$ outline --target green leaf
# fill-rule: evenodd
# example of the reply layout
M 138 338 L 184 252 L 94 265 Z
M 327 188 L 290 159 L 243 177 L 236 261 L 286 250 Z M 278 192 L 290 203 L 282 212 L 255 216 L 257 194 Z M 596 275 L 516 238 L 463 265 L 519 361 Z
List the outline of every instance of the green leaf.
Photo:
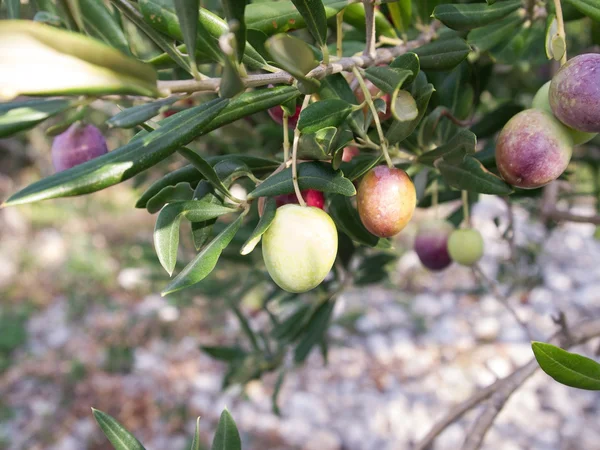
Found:
M 554 53 L 552 47 L 552 39 L 558 35 L 558 21 L 555 14 L 551 14 L 547 17 L 546 24 L 545 48 L 548 59 L 554 59 Z
M 600 390 L 600 364 L 593 360 L 578 354 L 568 352 L 560 348 L 550 344 L 539 342 L 533 342 L 532 347 L 535 357 L 541 368 L 550 376 L 559 383 L 572 387 L 589 390 Z
M 521 0 L 506 0 L 491 6 L 479 3 L 469 4 L 445 4 L 437 6 L 433 12 L 433 16 L 451 29 L 460 30 L 470 30 L 490 24 L 502 19 L 508 15 L 521 7 Z
M 387 7 L 393 23 L 395 27 L 403 33 L 404 33 L 409 29 L 411 21 L 412 11 L 412 0 L 399 0 L 399 1 L 388 4 Z
M 396 69 L 405 70 L 410 70 L 413 75 L 406 80 L 407 83 L 411 83 L 418 74 L 420 70 L 420 62 L 417 53 L 409 52 L 399 56 L 391 62 L 389 67 Z
M 153 214 L 159 211 L 168 203 L 192 200 L 194 191 L 189 183 L 179 183 L 174 186 L 169 186 L 165 187 L 158 193 L 148 201 L 146 207 L 149 213 Z
M 222 413 L 218 425 L 217 430 L 212 443 L 211 450 L 241 450 L 241 440 L 234 419 L 226 409 Z
M 154 233 L 154 244 L 157 255 L 161 264 L 170 275 L 172 275 L 177 259 L 177 253 L 179 242 L 179 230 L 181 221 L 183 217 L 187 218 L 190 222 L 201 222 L 216 218 L 222 215 L 231 213 L 236 211 L 236 209 L 215 204 L 205 201 L 181 201 L 170 203 L 162 208 L 157 218 Z
M 218 190 L 229 198 L 232 198 L 228 188 L 223 183 L 212 166 L 197 153 L 187 148 L 183 147 L 178 149 L 178 152 L 188 160 L 200 172 L 204 179 L 208 181 Z
M 306 331 L 303 338 L 296 347 L 294 351 L 294 360 L 296 364 L 302 363 L 307 357 L 314 346 L 324 337 L 332 315 L 335 304 L 334 300 L 328 300 L 319 306 L 310 319 L 306 327 Z
M 229 244 L 239 229 L 242 223 L 245 214 L 243 212 L 236 220 L 229 225 L 207 245 L 201 251 L 177 276 L 163 291 L 162 294 L 164 296 L 191 286 L 201 281 L 212 272 L 222 252 Z
M 8 19 L 19 19 L 20 17 L 20 11 L 21 9 L 20 0 L 6 0 L 7 12 Z
M 246 43 L 246 28 L 244 16 L 247 2 L 247 0 L 223 0 L 221 1 L 226 18 L 229 23 L 229 27 L 234 33 L 236 41 L 236 52 L 238 56 L 238 62 L 241 62 L 243 57 Z
M 306 23 L 303 17 L 293 3 L 288 0 L 273 2 L 254 2 L 248 5 L 245 12 L 246 24 L 248 28 L 258 30 L 270 36 L 276 33 L 284 33 L 292 29 L 301 29 L 306 27 Z M 330 18 L 334 16 L 343 9 L 348 6 L 348 0 L 323 0 L 326 18 Z
M 117 421 L 109 415 L 101 411 L 92 408 L 93 415 L 103 432 L 114 448 L 116 450 L 145 450 L 141 443 Z
M 389 143 L 393 145 L 402 141 L 410 135 L 421 121 L 426 112 L 429 102 L 434 90 L 433 84 L 427 84 L 424 89 L 417 91 L 415 81 L 411 93 L 416 102 L 418 110 L 418 117 L 412 121 L 406 122 L 394 121 L 386 133 L 386 137 Z
M 196 63 L 196 45 L 198 37 L 198 32 L 202 33 L 204 30 L 198 30 L 199 18 L 199 0 L 174 0 L 174 4 L 177 17 L 178 18 L 184 42 L 188 50 L 188 59 L 189 59 L 193 74 L 197 77 L 198 75 Z M 212 50 L 218 53 L 215 45 Z
M 462 162 L 456 165 L 447 162 L 443 160 L 439 160 L 435 163 L 435 167 L 439 170 L 447 184 L 457 189 L 492 195 L 508 195 L 513 192 L 512 187 L 491 172 L 487 171 L 479 161 L 471 156 L 466 156 Z
M 0 104 L 0 139 L 9 136 L 21 131 L 29 129 L 51 117 L 67 110 L 73 106 L 74 101 L 69 99 L 36 99 Z
M 395 120 L 402 122 L 408 122 L 414 120 L 418 117 L 418 108 L 416 102 L 409 92 L 402 90 L 396 90 L 392 98 L 391 105 L 391 111 Z M 385 101 L 384 106 L 385 108 Z
M 332 99 L 340 99 L 350 104 L 354 105 L 358 104 L 356 97 L 345 78 L 342 74 L 332 74 L 321 80 L 321 85 L 319 91 L 319 97 L 321 100 Z M 347 120 L 350 127 L 355 134 L 362 137 L 367 136 L 363 129 L 364 121 L 364 114 L 361 109 L 350 114 Z
M 194 436 L 191 447 L 191 450 L 202 450 L 200 436 L 200 417 L 198 417 L 196 423 Z
M 330 160 L 331 156 L 329 152 L 337 133 L 337 128 L 333 127 L 327 127 L 321 129 L 314 133 L 306 134 L 301 135 L 298 146 L 298 159 L 317 160 Z
M 200 173 L 193 165 L 188 165 L 173 171 L 151 184 L 137 202 L 135 208 L 145 208 L 148 201 L 165 187 L 172 186 L 182 182 L 186 182 L 194 186 L 203 178 Z M 242 162 L 250 169 L 259 176 L 265 173 L 270 173 L 281 164 L 277 161 L 258 157 L 243 155 L 232 154 L 232 155 L 215 156 L 207 157 L 206 161 L 213 166 L 219 162 L 234 159 Z
M 354 181 L 361 177 L 372 168 L 376 166 L 383 158 L 381 154 L 374 157 L 370 155 L 366 155 L 353 158 L 352 162 L 346 163 L 342 163 L 341 167 L 344 172 L 349 180 Z
M 301 112 L 297 125 L 298 129 L 304 133 L 313 133 L 321 129 L 328 127 L 337 127 L 345 120 L 352 111 L 352 106 L 343 100 L 337 99 L 326 99 L 311 104 Z
M 245 350 L 240 347 L 214 346 L 200 346 L 201 350 L 206 353 L 213 358 L 218 360 L 227 362 L 231 362 L 238 359 L 242 359 L 248 354 Z
M 302 40 L 287 34 L 278 34 L 267 39 L 265 46 L 274 61 L 277 65 L 291 74 L 295 77 L 311 85 L 319 86 L 318 80 L 305 78 L 307 74 L 318 65 L 313 53 L 309 46 Z
M 600 6 L 596 0 L 565 0 L 565 2 L 574 6 L 578 10 L 582 13 L 594 20 L 600 22 Z
M 186 47 L 191 50 L 190 44 L 185 39 L 191 39 L 190 30 L 182 28 L 178 19 L 175 2 L 180 1 L 184 6 L 189 3 L 196 3 L 197 0 L 162 0 L 142 0 L 139 2 L 141 11 L 146 21 L 156 30 L 180 41 L 185 41 Z M 222 53 L 218 45 L 217 37 L 210 33 L 202 20 L 198 20 L 198 12 L 195 16 L 197 29 L 195 46 L 214 61 L 218 62 L 222 62 Z M 192 52 L 188 51 L 189 56 Z M 194 27 L 190 23 L 189 26 Z
M 0 59 L 2 66 L 0 73 L 0 100 L 4 99 L 9 100 L 19 95 L 92 95 L 125 94 L 152 96 L 158 95 L 156 84 L 156 73 L 152 67 L 127 56 L 119 51 L 96 40 L 77 33 L 62 30 L 33 21 L 1 21 L 0 26 Z
M 105 122 L 111 127 L 124 128 L 132 128 L 149 120 L 157 115 L 168 106 L 174 104 L 176 101 L 181 100 L 181 96 L 174 96 L 172 97 L 142 104 L 129 108 L 125 109 L 109 119 Z
M 319 162 L 307 162 L 298 165 L 297 169 L 298 175 L 298 183 L 301 190 L 314 189 L 328 193 L 335 193 L 347 196 L 352 196 L 356 194 L 356 190 L 351 181 L 344 177 L 342 172 L 333 170 L 330 164 Z M 288 168 L 268 178 L 248 194 L 248 199 L 252 199 L 264 196 L 275 196 L 294 192 L 292 177 L 292 168 Z
M 239 254 L 246 255 L 253 251 L 256 246 L 260 241 L 263 234 L 267 231 L 275 217 L 277 206 L 274 198 L 269 198 L 266 203 L 264 209 L 263 214 L 254 230 L 242 247 Z
M 361 1 L 358 3 L 349 4 L 345 9 L 343 18 L 344 22 L 351 25 L 364 34 L 366 20 L 364 6 Z M 375 22 L 376 34 L 378 37 L 382 35 L 387 37 L 394 38 L 398 37 L 391 23 L 387 19 L 385 15 L 377 9 L 375 11 Z
M 457 37 L 448 39 L 441 39 L 415 49 L 414 52 L 419 56 L 420 66 L 422 70 L 437 70 L 444 71 L 451 70 L 463 61 L 467 57 L 471 50 L 470 46 L 462 39 Z
M 237 61 L 232 53 L 232 55 L 226 55 L 224 61 L 224 65 L 219 91 L 220 96 L 227 98 L 233 97 L 245 90 L 245 85 L 241 77 L 240 70 Z
M 321 47 L 325 46 L 327 35 L 327 19 L 324 6 L 322 0 L 292 0 L 292 2 L 303 18 L 309 31 L 315 39 L 318 45 Z
M 392 94 L 402 87 L 403 84 L 413 76 L 413 72 L 409 70 L 396 69 L 387 67 L 380 67 L 377 66 L 366 69 L 365 73 L 365 77 L 377 87 L 388 94 Z
M 483 52 L 491 49 L 498 45 L 505 44 L 509 42 L 520 30 L 520 25 L 524 23 L 526 18 L 517 11 L 508 16 L 502 20 L 478 29 L 469 32 L 468 37 L 468 42 Z
M 374 247 L 378 244 L 379 238 L 368 231 L 362 223 L 357 211 L 352 204 L 351 200 L 347 197 L 339 195 L 333 195 L 329 197 L 329 213 L 336 225 L 337 229 L 345 234 L 356 242 L 370 247 Z
M 438 147 L 419 156 L 417 160 L 420 163 L 430 165 L 434 165 L 435 161 L 442 157 L 447 160 L 449 159 L 460 162 L 468 154 L 474 154 L 477 141 L 477 136 L 470 131 L 463 129 L 448 142 L 445 144 Z
M 78 0 L 81 10 L 84 28 L 87 33 L 93 36 L 116 48 L 127 55 L 131 55 L 131 53 L 127 39 L 123 30 L 112 14 L 103 2 L 95 0 Z

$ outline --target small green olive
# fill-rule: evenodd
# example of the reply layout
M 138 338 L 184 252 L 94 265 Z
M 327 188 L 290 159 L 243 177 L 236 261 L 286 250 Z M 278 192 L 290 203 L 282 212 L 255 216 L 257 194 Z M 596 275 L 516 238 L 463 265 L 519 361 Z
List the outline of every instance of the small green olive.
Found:
M 472 229 L 459 229 L 452 232 L 448 239 L 448 252 L 453 261 L 465 266 L 472 266 L 480 260 L 483 255 L 484 247 L 483 239 L 479 231 Z
M 338 240 L 336 226 L 328 214 L 321 209 L 314 207 L 304 207 L 293 204 L 287 204 L 277 209 L 275 217 L 262 239 L 262 251 L 265 264 L 271 277 L 277 285 L 288 292 L 299 293 L 308 291 L 319 285 L 331 270 L 337 254 Z

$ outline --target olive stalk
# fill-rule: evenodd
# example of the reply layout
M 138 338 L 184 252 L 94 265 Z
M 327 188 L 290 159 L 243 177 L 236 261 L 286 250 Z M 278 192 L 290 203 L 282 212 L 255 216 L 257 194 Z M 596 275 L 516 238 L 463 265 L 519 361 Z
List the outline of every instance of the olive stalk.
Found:
M 467 227 L 471 227 L 471 224 L 469 208 L 468 191 L 464 190 L 463 190 L 461 195 L 462 197 L 463 217 L 464 215 L 463 220 Z
M 363 78 L 358 69 L 355 66 L 352 71 L 360 86 L 366 101 L 369 106 L 373 116 L 380 141 L 381 149 L 386 160 L 387 164 L 390 168 L 393 167 L 393 164 L 390 157 L 388 152 L 384 134 L 382 129 L 377 110 L 373 102 L 372 97 L 367 86 L 366 85 Z
M 293 144 L 292 151 L 292 179 L 295 193 L 298 199 L 298 203 L 302 206 L 306 206 L 306 203 L 303 198 L 299 187 L 297 173 L 297 152 L 299 143 L 300 133 L 298 126 L 299 120 L 295 127 L 294 134 Z M 310 95 L 306 95 L 303 101 L 300 113 L 307 107 L 310 101 Z
M 342 26 L 343 22 L 344 10 L 343 8 L 336 16 L 336 55 L 340 60 L 343 55 L 343 31 Z
M 289 130 L 289 117 L 288 112 L 284 109 L 283 120 L 283 144 L 284 158 L 283 156 L 284 163 L 288 161 L 290 154 Z

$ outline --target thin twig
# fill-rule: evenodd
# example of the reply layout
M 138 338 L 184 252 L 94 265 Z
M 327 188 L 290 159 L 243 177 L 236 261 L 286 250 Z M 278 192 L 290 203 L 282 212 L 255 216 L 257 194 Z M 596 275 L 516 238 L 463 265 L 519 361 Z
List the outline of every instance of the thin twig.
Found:
M 487 286 L 488 290 L 492 292 L 493 296 L 501 303 L 514 318 L 526 334 L 529 340 L 534 340 L 533 334 L 528 326 L 518 315 L 507 299 L 500 291 L 496 283 L 489 278 L 483 271 L 479 265 L 475 265 L 473 268 L 473 272 L 475 276 L 479 281 L 481 283 Z
M 480 445 L 494 419 L 512 393 L 528 379 L 539 367 L 536 361 L 532 360 L 505 378 L 497 381 L 490 385 L 478 391 L 469 398 L 453 408 L 439 421 L 435 424 L 426 436 L 414 446 L 414 450 L 425 450 L 430 448 L 435 440 L 443 431 L 462 417 L 466 413 L 486 400 L 493 397 L 493 401 L 487 405 L 484 411 L 491 409 L 496 414 L 492 415 L 488 412 L 480 415 L 467 435 L 472 436 L 472 441 L 466 442 L 463 450 L 470 448 L 465 445 L 474 445 L 470 442 Z M 600 319 L 582 321 L 573 327 L 573 337 L 571 342 L 566 345 L 566 348 L 584 343 L 600 335 Z M 560 344 L 565 338 L 561 329 L 548 341 Z M 471 450 L 479 448 L 475 445 Z
M 508 197 L 502 197 L 507 207 L 508 219 L 509 223 L 507 231 L 508 232 L 507 236 L 510 248 L 510 258 L 513 263 L 516 262 L 516 252 L 515 229 L 515 224 L 514 212 L 512 203 Z
M 373 2 L 370 0 L 363 0 L 364 7 L 365 13 L 366 37 L 366 44 L 365 49 L 363 54 L 372 58 L 374 58 L 376 54 L 376 37 L 375 14 L 375 8 Z
M 561 66 L 567 62 L 566 36 L 562 10 L 561 0 L 554 0 L 555 10 L 557 22 L 557 33 L 563 40 L 565 45 L 565 49 L 560 62 Z
M 355 67 L 368 67 L 388 63 L 397 57 L 425 44 L 430 42 L 435 36 L 436 31 L 440 24 L 436 21 L 424 31 L 422 35 L 417 39 L 398 46 L 378 49 L 373 56 L 362 55 L 343 58 L 326 65 L 321 64 L 306 75 L 316 79 L 322 79 L 328 75 L 351 70 Z M 168 80 L 158 82 L 159 91 L 167 93 L 206 91 L 217 91 L 221 82 L 221 78 L 209 78 L 204 80 Z M 272 84 L 290 84 L 294 83 L 294 77 L 284 70 L 272 73 L 250 75 L 242 79 L 246 87 L 257 87 Z
M 558 195 L 560 186 L 559 182 L 555 181 L 547 185 L 544 189 L 541 208 L 541 214 L 544 219 L 551 219 L 555 221 L 567 221 L 581 223 L 590 223 L 596 225 L 600 225 L 600 215 L 585 216 L 571 213 L 567 211 L 562 211 L 556 208 L 556 205 L 558 201 Z
M 300 135 L 300 131 L 297 123 L 294 132 L 294 136 L 292 150 L 292 177 L 294 189 L 296 195 L 299 203 L 302 206 L 307 206 L 302 196 L 299 186 L 297 172 L 297 152 L 299 143 Z M 307 107 L 310 101 L 311 95 L 306 95 L 302 104 L 300 113 Z

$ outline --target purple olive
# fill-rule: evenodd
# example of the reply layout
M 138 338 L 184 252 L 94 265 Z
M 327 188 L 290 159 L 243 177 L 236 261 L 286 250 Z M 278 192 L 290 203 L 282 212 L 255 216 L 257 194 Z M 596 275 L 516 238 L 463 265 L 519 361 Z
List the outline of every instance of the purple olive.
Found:
M 500 173 L 507 182 L 515 186 L 526 189 L 538 188 L 556 179 L 566 170 L 572 155 L 573 141 L 566 127 L 548 112 L 535 109 L 530 109 L 521 112 L 514 116 L 504 127 L 497 140 L 496 147 L 496 162 Z
M 414 249 L 423 265 L 427 268 L 433 271 L 439 271 L 444 269 L 450 265 L 452 261 L 448 252 L 447 242 L 450 234 L 454 231 L 453 225 L 445 220 L 431 220 L 421 224 L 415 237 Z
M 551 107 L 556 117 L 566 125 L 577 130 L 593 133 L 600 133 L 600 54 L 583 54 L 573 58 L 564 65 L 553 78 L 550 86 L 549 97 Z
M 108 151 L 105 139 L 99 129 L 92 125 L 73 124 L 67 130 L 56 137 L 53 142 L 51 151 L 52 153 L 52 160 L 56 171 L 59 172 L 70 168 L 107 153 Z

